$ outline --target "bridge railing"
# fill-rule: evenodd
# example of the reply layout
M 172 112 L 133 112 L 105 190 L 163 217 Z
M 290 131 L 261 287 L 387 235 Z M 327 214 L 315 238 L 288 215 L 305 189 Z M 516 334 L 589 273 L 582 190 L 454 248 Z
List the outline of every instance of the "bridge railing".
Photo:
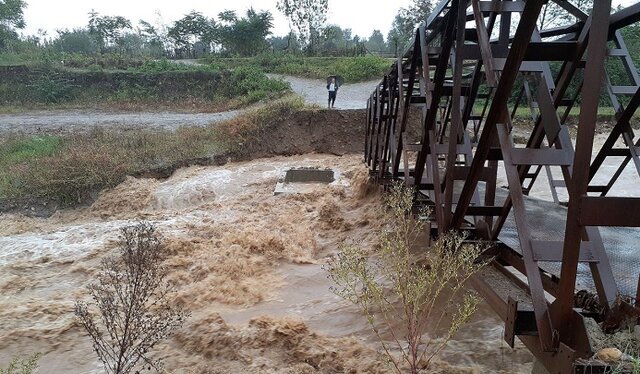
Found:
M 474 286 L 506 322 L 505 339 L 512 345 L 516 335 L 551 372 L 568 372 L 593 354 L 583 321 L 584 316 L 594 314 L 575 303 L 576 288 L 585 286 L 599 303 L 601 320 L 611 319 L 621 300 L 619 294 L 638 289 L 613 269 L 605 244 L 614 232 L 607 227 L 640 227 L 640 212 L 640 201 L 637 181 L 627 196 L 614 196 L 614 186 L 629 163 L 640 177 L 640 138 L 635 135 L 629 122 L 640 104 L 640 79 L 620 30 L 640 20 L 640 3 L 612 14 L 611 1 L 596 1 L 590 15 L 565 0 L 553 0 L 576 22 L 542 30 L 537 27 L 544 0 L 511 1 L 441 0 L 423 26 L 417 28 L 411 45 L 379 83 L 367 102 L 365 161 L 373 178 L 381 184 L 399 180 L 416 191 L 416 203 L 425 202 L 432 207 L 434 235 L 450 230 L 470 230 L 476 239 L 494 243 L 490 252 L 495 258 L 490 269 L 474 279 Z M 606 140 L 596 148 L 594 144 L 598 111 L 604 93 L 616 112 L 614 125 L 606 129 Z M 546 177 L 553 200 L 558 204 L 563 197 L 567 208 L 553 207 L 553 215 L 540 209 L 540 204 L 528 197 L 536 183 Z M 606 60 L 618 60 L 624 67 L 626 83 L 613 85 L 605 69 Z M 412 137 L 407 126 L 417 119 L 420 124 L 419 138 Z M 640 254 L 631 260 L 635 281 L 640 270 Z M 531 120 L 515 119 L 519 107 L 525 107 Z M 572 109 L 579 112 L 577 130 L 573 126 Z

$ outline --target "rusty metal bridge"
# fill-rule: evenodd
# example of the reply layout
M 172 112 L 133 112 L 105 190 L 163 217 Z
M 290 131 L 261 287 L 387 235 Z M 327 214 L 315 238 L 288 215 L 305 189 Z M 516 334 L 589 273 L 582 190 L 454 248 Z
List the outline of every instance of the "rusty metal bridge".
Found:
M 537 25 L 545 0 L 508 1 L 442 0 L 415 34 L 412 43 L 376 88 L 368 101 L 365 158 L 371 174 L 381 185 L 397 180 L 416 190 L 416 204 L 428 204 L 432 207 L 431 228 L 433 235 L 450 230 L 469 230 L 476 239 L 494 243 L 489 254 L 495 257 L 490 266 L 473 279 L 473 285 L 505 322 L 505 338 L 512 347 L 517 336 L 551 373 L 603 373 L 610 369 L 590 359 L 594 354 L 584 322 L 585 315 L 608 321 L 616 308 L 634 308 L 640 264 L 640 188 L 640 137 L 635 136 L 630 122 L 640 103 L 640 79 L 620 30 L 640 20 L 640 3 L 614 12 L 610 0 L 596 0 L 590 15 L 566 0 L 552 0 L 576 22 L 541 30 Z M 607 132 L 602 146 L 594 147 L 598 107 L 606 99 L 615 110 L 613 125 L 597 130 Z M 529 197 L 535 182 L 546 180 L 555 203 L 561 194 L 569 199 L 563 206 Z M 576 303 L 576 293 L 583 289 L 596 295 L 599 313 Z M 623 65 L 627 81 L 612 80 L 605 69 L 607 60 Z M 632 171 L 635 184 L 625 194 L 615 193 L 615 184 L 623 174 Z M 526 108 L 531 121 L 515 120 L 518 107 Z M 527 144 L 516 144 L 515 134 L 523 134 Z M 572 109 L 578 114 L 577 127 L 570 117 Z

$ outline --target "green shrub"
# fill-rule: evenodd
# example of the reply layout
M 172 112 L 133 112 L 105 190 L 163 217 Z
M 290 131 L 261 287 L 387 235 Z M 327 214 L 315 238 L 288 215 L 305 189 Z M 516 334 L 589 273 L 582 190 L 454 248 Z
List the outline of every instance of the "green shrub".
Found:
M 352 83 L 381 77 L 391 68 L 392 60 L 376 56 L 352 57 L 304 57 L 291 54 L 272 54 L 268 53 L 249 58 L 205 58 L 200 61 L 218 67 L 222 66 L 231 69 L 235 69 L 252 66 L 258 68 L 264 72 L 290 75 L 310 78 L 323 79 L 330 75 L 341 75 L 347 83 Z
M 33 94 L 36 101 L 49 104 L 55 104 L 70 101 L 74 99 L 75 95 L 73 91 L 74 87 L 73 83 L 68 79 L 62 75 L 55 72 L 47 72 L 39 77 L 35 82 L 28 86 L 33 90 Z
M 417 218 L 430 216 L 426 208 L 413 215 L 414 191 L 399 183 L 391 186 L 384 205 L 384 229 L 379 233 L 378 244 L 371 247 L 358 243 L 345 242 L 337 255 L 330 259 L 326 267 L 333 284 L 331 291 L 342 298 L 355 304 L 363 313 L 397 374 L 429 372 L 429 366 L 456 333 L 460 331 L 478 308 L 481 299 L 465 288 L 466 282 L 489 262 L 477 259 L 484 249 L 482 245 L 465 243 L 468 235 L 454 232 L 443 234 L 428 248 L 421 247 L 426 224 Z
M 269 79 L 260 69 L 253 67 L 241 67 L 234 70 L 231 74 L 230 84 L 225 87 L 227 89 L 226 93 L 227 97 L 232 97 L 247 96 L 249 102 L 253 102 L 261 100 L 271 93 L 282 92 L 290 89 L 289 84 L 279 79 Z
M 143 66 L 123 71 L 112 71 L 102 70 L 100 65 L 91 65 L 91 71 L 63 69 L 50 66 L 10 68 L 0 69 L 0 102 L 5 105 L 64 104 L 85 105 L 159 105 L 175 107 L 185 106 L 192 108 L 193 104 L 218 106 L 222 110 L 241 105 L 279 96 L 289 91 L 289 85 L 283 81 L 269 78 L 257 67 L 243 67 L 233 70 L 215 70 L 211 67 L 179 65 L 165 60 L 146 62 Z
M 38 353 L 25 357 L 14 357 L 6 368 L 0 367 L 0 374 L 30 374 L 35 372 L 39 365 L 38 361 L 41 355 L 40 353 Z

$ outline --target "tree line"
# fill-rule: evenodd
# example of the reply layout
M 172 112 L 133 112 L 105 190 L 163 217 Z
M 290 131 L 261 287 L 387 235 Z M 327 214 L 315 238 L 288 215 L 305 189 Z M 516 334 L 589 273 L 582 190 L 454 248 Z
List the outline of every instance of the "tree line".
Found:
M 270 11 L 251 8 L 242 13 L 231 10 L 226 10 L 211 18 L 201 12 L 193 10 L 174 22 L 164 23 L 159 13 L 155 21 L 141 20 L 135 22 L 120 15 L 106 15 L 93 11 L 89 12 L 86 26 L 72 29 L 59 29 L 54 36 L 40 30 L 36 35 L 23 36 L 18 32 L 26 27 L 22 10 L 26 5 L 25 0 L 2 0 L 0 4 L 0 52 L 17 53 L 42 47 L 57 52 L 85 54 L 117 53 L 122 55 L 176 58 L 196 58 L 208 55 L 217 55 L 225 57 L 247 57 L 266 52 L 281 51 L 316 56 L 351 56 L 367 54 L 392 54 L 397 50 L 401 38 L 403 43 L 411 39 L 411 32 L 400 35 L 394 30 L 385 37 L 380 30 L 374 30 L 369 37 L 354 35 L 351 29 L 327 23 L 328 0 L 279 0 L 276 8 L 287 17 L 291 30 L 289 34 L 284 36 L 273 35 L 273 15 Z
M 399 9 L 386 36 L 378 28 L 368 36 L 354 35 L 351 29 L 331 24 L 327 21 L 328 0 L 277 0 L 277 9 L 287 17 L 291 32 L 284 36 L 273 35 L 273 14 L 269 11 L 250 8 L 242 13 L 226 10 L 213 17 L 209 17 L 198 11 L 192 11 L 172 23 L 164 23 L 160 14 L 154 22 L 140 20 L 136 23 L 122 16 L 100 14 L 94 11 L 89 12 L 86 26 L 69 30 L 59 30 L 52 36 L 40 31 L 38 35 L 22 36 L 17 32 L 25 27 L 23 9 L 26 5 L 25 0 L 0 0 L 0 52 L 17 52 L 31 48 L 47 48 L 57 52 L 88 54 L 116 53 L 129 56 L 141 56 L 176 58 L 195 58 L 211 55 L 226 57 L 248 57 L 267 52 L 285 52 L 316 56 L 352 56 L 370 53 L 396 56 L 402 52 L 413 37 L 416 26 L 425 22 L 435 5 L 435 0 L 412 0 L 407 7 Z M 577 20 L 553 2 L 549 2 L 544 7 L 538 22 L 541 29 L 574 22 Z M 639 26 L 634 25 L 625 32 L 625 39 L 631 39 L 631 48 L 637 45 Z M 589 14 L 594 0 L 574 0 L 573 4 Z

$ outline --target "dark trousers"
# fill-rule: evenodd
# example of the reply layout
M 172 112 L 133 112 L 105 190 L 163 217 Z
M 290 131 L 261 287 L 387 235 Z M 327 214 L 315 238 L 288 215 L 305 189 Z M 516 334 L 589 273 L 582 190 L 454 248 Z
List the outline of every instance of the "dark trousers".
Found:
M 329 91 L 328 94 L 329 94 L 328 101 L 330 107 L 334 106 L 334 105 L 336 98 L 336 91 Z

